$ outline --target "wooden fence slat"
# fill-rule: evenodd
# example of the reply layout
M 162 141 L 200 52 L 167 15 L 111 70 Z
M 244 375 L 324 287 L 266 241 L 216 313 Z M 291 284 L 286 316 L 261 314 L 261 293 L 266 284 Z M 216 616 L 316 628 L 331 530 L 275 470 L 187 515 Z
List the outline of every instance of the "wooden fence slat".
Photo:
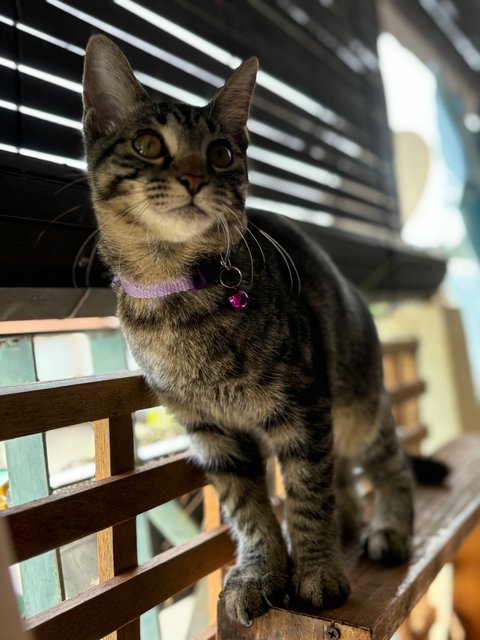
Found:
M 137 535 L 137 551 L 139 564 L 142 564 L 151 559 L 155 554 L 153 548 L 153 544 L 149 521 L 145 513 L 141 513 L 136 519 Z M 144 613 L 140 618 L 141 638 L 145 640 L 161 640 L 161 636 L 159 623 L 158 612 L 156 607 Z
M 401 403 L 412 398 L 414 398 L 420 395 L 426 391 L 426 383 L 422 380 L 417 380 L 407 383 L 401 383 L 397 386 L 388 390 L 392 403 Z
M 142 565 L 74 597 L 26 621 L 25 626 L 27 630 L 34 630 L 36 640 L 52 640 L 52 638 L 67 638 L 71 640 L 96 640 L 134 619 L 144 612 L 208 574 L 219 566 L 228 563 L 233 558 L 234 546 L 226 526 L 221 526 L 208 532 L 203 533 L 191 541 L 167 551 Z
M 13 563 L 13 553 L 11 553 L 11 547 L 10 540 L 5 523 L 0 522 L 0 614 L 2 638 L 10 640 L 33 640 L 30 634 L 26 634 L 23 630 L 11 577 L 8 567 Z
M 212 625 L 208 627 L 208 628 L 196 635 L 194 637 L 192 640 L 216 640 L 216 625 Z
M 404 338 L 400 339 L 394 339 L 390 340 L 382 341 L 382 351 L 384 355 L 397 354 L 401 352 L 407 351 L 411 353 L 415 353 L 418 349 L 418 340 L 415 338 Z
M 113 416 L 129 414 L 137 410 L 154 406 L 159 404 L 140 373 L 123 372 L 112 374 L 98 375 L 75 379 L 22 385 L 0 388 L 0 416 L 2 427 L 2 439 L 6 440 L 75 424 L 103 419 Z M 22 411 L 22 420 L 18 419 L 19 406 Z
M 402 447 L 410 453 L 418 453 L 421 441 L 427 437 L 428 433 L 427 427 L 423 424 L 417 424 L 407 427 L 400 425 L 397 428 L 397 434 Z
M 0 517 L 8 522 L 15 547 L 17 560 L 24 560 L 77 539 L 126 520 L 175 498 L 206 485 L 207 480 L 203 472 L 188 461 L 188 453 L 181 453 L 164 460 L 157 461 L 135 470 L 96 482 L 84 487 L 52 495 L 46 498 L 0 512 Z
M 203 525 L 205 530 L 208 531 L 220 525 L 221 521 L 220 506 L 218 495 L 213 486 L 209 485 L 203 489 L 203 510 L 204 520 Z M 207 593 L 208 621 L 210 625 L 215 624 L 217 619 L 217 604 L 218 596 L 222 588 L 222 571 L 219 567 L 216 571 L 207 576 Z
M 127 414 L 105 420 L 94 422 L 96 478 L 100 480 L 133 469 L 135 464 L 132 416 Z M 135 517 L 98 532 L 97 537 L 97 550 L 99 581 L 102 583 L 116 576 L 137 566 L 137 546 Z M 140 619 L 136 618 L 120 628 L 105 636 L 104 640 L 140 640 Z
M 50 491 L 48 476 L 45 434 L 34 435 L 7 441 L 5 445 L 10 492 L 11 504 L 16 505 L 22 504 L 48 496 Z M 46 609 L 62 601 L 64 592 L 59 554 L 55 551 L 43 554 L 20 564 L 20 572 L 23 594 L 23 615 L 30 616 Z M 29 384 L 36 380 L 36 372 L 32 336 L 28 335 L 0 339 L 0 384 Z M 23 418 L 21 404 L 17 408 L 17 421 L 22 422 Z

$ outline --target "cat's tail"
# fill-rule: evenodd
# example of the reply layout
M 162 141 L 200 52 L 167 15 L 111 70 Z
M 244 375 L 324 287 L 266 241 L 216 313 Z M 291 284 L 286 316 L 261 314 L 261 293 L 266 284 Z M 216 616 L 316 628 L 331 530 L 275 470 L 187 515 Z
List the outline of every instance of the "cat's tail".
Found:
M 448 475 L 450 471 L 448 465 L 434 458 L 426 456 L 421 456 L 406 454 L 407 459 L 411 465 L 415 479 L 419 484 L 428 485 L 437 485 L 442 483 Z

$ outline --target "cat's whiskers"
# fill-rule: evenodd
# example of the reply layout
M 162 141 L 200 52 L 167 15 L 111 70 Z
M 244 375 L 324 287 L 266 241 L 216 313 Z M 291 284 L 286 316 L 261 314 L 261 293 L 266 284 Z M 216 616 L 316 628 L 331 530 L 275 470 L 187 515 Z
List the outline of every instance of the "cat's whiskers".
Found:
M 77 281 L 75 272 L 82 254 L 85 248 L 94 236 L 107 226 L 98 222 L 98 228 L 91 233 L 81 245 L 75 257 L 72 268 L 72 278 L 73 286 L 77 288 Z M 100 241 L 99 239 L 95 244 L 89 256 L 85 276 L 85 286 L 90 287 L 90 278 L 94 260 Z M 147 198 L 139 201 L 128 207 L 121 213 L 120 218 L 121 219 L 130 211 L 136 207 L 146 203 L 146 206 L 148 206 Z
M 257 245 L 260 252 L 262 256 L 263 263 L 266 264 L 266 258 L 263 250 L 257 238 L 249 227 L 247 222 L 244 229 L 246 231 L 251 235 Z M 237 213 L 230 207 L 228 205 L 224 205 L 225 208 L 235 217 L 239 224 L 241 224 L 240 218 L 239 217 Z
M 46 227 L 40 232 L 36 240 L 35 239 L 34 247 L 36 247 L 51 225 L 57 222 L 65 216 L 81 208 L 84 205 L 77 205 L 72 207 L 61 213 L 47 223 Z
M 235 225 L 235 228 L 240 235 L 246 247 L 250 257 L 251 267 L 251 271 L 249 284 L 249 288 L 251 288 L 253 283 L 254 271 L 254 262 L 252 253 L 249 245 L 244 235 L 240 229 Z
M 224 257 L 221 257 L 221 262 L 224 263 L 227 261 L 231 251 L 231 239 L 229 230 L 228 225 L 225 219 L 222 217 L 219 219 L 221 223 L 223 231 L 225 236 L 226 248 Z
M 85 175 L 72 181 L 68 183 L 67 183 L 54 192 L 54 196 L 58 195 L 65 190 L 72 186 L 81 182 L 86 182 L 89 178 Z
M 91 272 L 100 241 L 101 240 L 97 240 L 91 253 L 88 261 L 85 276 L 85 283 L 87 288 L 90 287 L 90 280 Z
M 258 240 L 247 224 L 246 229 L 246 231 L 249 232 L 252 237 L 256 243 L 262 256 L 263 263 L 266 264 L 266 258 L 263 250 Z
M 77 288 L 78 284 L 77 283 L 75 271 L 80 260 L 82 254 L 85 248 L 93 237 L 99 232 L 98 228 L 91 233 L 81 245 L 77 252 L 73 263 L 71 275 L 72 275 L 72 279 L 73 287 Z
M 253 223 L 252 224 L 274 247 L 282 257 L 288 269 L 291 283 L 291 290 L 293 290 L 293 280 L 292 271 L 289 265 L 291 265 L 296 274 L 298 286 L 298 296 L 301 292 L 301 279 L 295 264 L 291 256 L 281 244 L 269 234 L 263 230 Z

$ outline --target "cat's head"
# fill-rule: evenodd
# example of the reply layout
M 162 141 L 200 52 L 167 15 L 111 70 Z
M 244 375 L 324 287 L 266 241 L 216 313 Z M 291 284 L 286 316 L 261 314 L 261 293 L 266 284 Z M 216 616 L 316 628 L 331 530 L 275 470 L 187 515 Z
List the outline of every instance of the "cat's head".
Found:
M 149 241 L 178 244 L 201 240 L 207 247 L 210 241 L 213 250 L 219 250 L 227 232 L 236 235 L 234 229 L 244 224 L 244 206 L 247 188 L 246 149 L 249 141 L 246 127 L 258 64 L 257 58 L 248 58 L 233 73 L 211 101 L 204 107 L 153 101 L 136 79 L 126 58 L 119 48 L 106 36 L 98 35 L 90 39 L 86 52 L 84 72 L 84 137 L 94 204 L 100 227 L 108 242 L 121 244 L 130 238 L 131 243 L 141 237 Z

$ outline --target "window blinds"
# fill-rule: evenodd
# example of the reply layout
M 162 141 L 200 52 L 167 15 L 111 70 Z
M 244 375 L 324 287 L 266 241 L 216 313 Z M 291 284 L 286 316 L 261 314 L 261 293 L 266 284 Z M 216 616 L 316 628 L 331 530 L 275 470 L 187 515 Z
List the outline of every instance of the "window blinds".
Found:
M 249 206 L 290 215 L 325 240 L 334 257 L 359 284 L 388 256 L 409 250 L 400 248 L 399 225 L 389 133 L 376 51 L 377 24 L 374 1 L 324 0 L 182 0 L 16 0 L 3 0 L 0 6 L 0 180 L 5 197 L 4 214 L 0 221 L 8 270 L 0 282 L 0 286 L 107 286 L 108 276 L 92 254 L 94 225 L 83 175 L 84 163 L 80 129 L 81 109 L 81 79 L 84 48 L 91 33 L 102 32 L 112 37 L 126 53 L 139 79 L 155 99 L 205 104 L 242 58 L 255 53 L 261 64 L 249 128 L 251 133 Z M 432 265 L 431 259 L 416 254 L 415 260 Z M 28 254 L 31 267 L 19 263 Z M 436 280 L 442 268 L 435 262 Z

